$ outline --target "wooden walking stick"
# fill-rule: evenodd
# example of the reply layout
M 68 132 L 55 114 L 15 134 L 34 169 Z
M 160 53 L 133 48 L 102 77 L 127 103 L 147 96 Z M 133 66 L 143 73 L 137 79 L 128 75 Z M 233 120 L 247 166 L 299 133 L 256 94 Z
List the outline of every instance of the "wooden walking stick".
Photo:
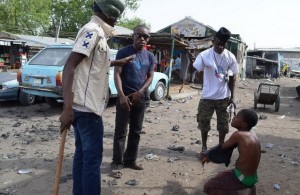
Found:
M 59 152 L 57 162 L 56 172 L 54 186 L 53 191 L 53 195 L 58 195 L 59 187 L 60 178 L 61 176 L 62 164 L 64 152 L 64 148 L 66 139 L 67 129 L 64 129 L 61 135 L 60 145 L 59 148 Z
M 184 78 L 183 80 L 180 90 L 179 88 L 179 92 L 180 94 L 186 81 Z

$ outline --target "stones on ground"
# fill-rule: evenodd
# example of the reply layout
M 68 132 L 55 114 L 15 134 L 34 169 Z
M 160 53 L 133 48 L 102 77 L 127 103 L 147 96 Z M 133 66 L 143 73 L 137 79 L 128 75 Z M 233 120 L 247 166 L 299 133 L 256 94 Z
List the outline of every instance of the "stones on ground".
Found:
M 68 180 L 72 180 L 72 174 L 68 174 L 66 175 L 61 177 L 60 180 L 60 184 L 65 183 L 69 182 L 68 181 Z
M 10 134 L 9 132 L 6 133 L 1 135 L 1 138 L 5 139 L 9 138 Z
M 180 99 L 176 101 L 179 103 L 186 103 L 187 101 L 187 99 L 185 98 L 184 99 Z
M 114 186 L 117 185 L 117 180 L 115 179 L 111 180 L 108 180 L 107 184 L 110 186 Z
M 185 147 L 183 146 L 178 146 L 178 147 L 174 145 L 170 146 L 167 148 L 170 150 L 182 152 L 185 151 Z
M 299 162 L 295 161 L 291 161 L 291 164 L 294 166 L 299 166 Z
M 159 157 L 158 156 L 151 153 L 150 154 L 146 154 L 144 157 L 145 159 L 151 161 L 155 161 L 159 160 Z
M 274 189 L 279 190 L 280 190 L 280 185 L 278 184 L 274 184 Z
M 266 118 L 267 120 L 267 116 L 265 115 L 259 115 L 259 119 L 265 120 Z
M 199 140 L 198 139 L 195 143 L 195 144 L 199 144 L 199 145 L 203 143 Z
M 172 131 L 179 131 L 179 127 L 180 129 L 179 125 L 175 125 L 172 127 Z
M 10 159 L 14 159 L 18 156 L 14 153 L 10 153 L 12 154 L 3 155 L 4 160 L 5 159 L 7 159 L 12 160 Z
M 20 127 L 22 123 L 18 122 L 13 125 L 11 126 L 14 127 Z
M 19 174 L 28 174 L 33 172 L 33 170 L 31 169 L 21 169 L 16 172 Z
M 267 143 L 265 146 L 268 148 L 273 148 L 274 144 L 270 143 Z
M 169 158 L 168 158 L 167 162 L 172 163 L 173 163 L 178 160 L 180 160 L 180 158 L 176 157 L 171 157 Z
M 134 186 L 138 185 L 139 182 L 137 180 L 133 179 L 134 180 L 130 180 L 126 182 L 124 183 L 131 186 Z

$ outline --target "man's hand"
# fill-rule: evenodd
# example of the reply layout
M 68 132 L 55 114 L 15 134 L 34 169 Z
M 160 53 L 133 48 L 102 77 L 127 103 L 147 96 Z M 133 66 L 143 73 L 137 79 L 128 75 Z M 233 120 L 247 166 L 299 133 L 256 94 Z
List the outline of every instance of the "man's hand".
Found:
M 142 93 L 138 91 L 134 93 L 133 93 L 128 96 L 131 100 L 131 101 L 134 106 L 138 106 L 141 100 Z
M 131 55 L 127 57 L 117 60 L 115 60 L 111 62 L 111 66 L 123 66 L 130 63 L 135 57 L 136 59 L 136 55 L 134 54 L 132 55 Z
M 73 121 L 74 117 L 74 114 L 72 109 L 64 109 L 62 113 L 61 112 L 60 121 L 61 123 L 60 130 L 61 134 L 64 130 L 69 130 Z
M 130 108 L 132 104 L 130 100 L 127 96 L 120 96 L 119 99 L 121 108 L 126 111 L 130 111 Z
M 203 167 L 205 163 L 209 163 L 209 158 L 207 154 L 207 152 L 201 152 L 200 155 L 200 160 L 202 164 Z
M 228 106 L 231 104 L 233 104 L 235 110 L 236 108 L 235 100 L 232 98 L 230 98 L 228 102 Z

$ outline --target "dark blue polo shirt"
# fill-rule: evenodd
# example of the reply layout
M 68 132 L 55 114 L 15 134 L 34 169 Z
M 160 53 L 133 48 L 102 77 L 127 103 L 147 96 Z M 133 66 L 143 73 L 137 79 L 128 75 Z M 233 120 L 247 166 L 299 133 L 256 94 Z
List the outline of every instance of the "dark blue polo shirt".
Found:
M 122 88 L 125 95 L 128 95 L 137 91 L 141 89 L 145 82 L 147 77 L 147 74 L 154 69 L 154 65 L 155 59 L 153 53 L 150 52 L 145 49 L 141 51 L 137 51 L 133 46 L 134 45 L 129 45 L 119 50 L 116 56 L 117 61 L 118 60 L 131 55 L 136 54 L 136 58 L 130 63 L 124 66 L 123 67 L 121 78 L 122 82 Z

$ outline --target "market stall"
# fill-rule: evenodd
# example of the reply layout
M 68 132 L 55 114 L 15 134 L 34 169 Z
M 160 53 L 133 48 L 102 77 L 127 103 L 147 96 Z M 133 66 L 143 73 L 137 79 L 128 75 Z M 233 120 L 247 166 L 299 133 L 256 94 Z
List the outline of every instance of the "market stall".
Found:
M 3 32 L 1 32 L 0 35 L 0 69 L 3 70 L 12 69 L 16 69 L 20 67 L 25 61 L 26 63 L 26 56 L 25 52 L 26 48 L 24 47 L 25 41 L 19 39 L 11 34 Z
M 174 51 L 184 50 L 188 47 L 188 43 L 187 42 L 176 35 L 168 33 L 150 33 L 150 39 L 147 44 L 147 49 L 152 52 L 155 56 L 157 61 L 156 66 L 156 70 L 159 72 L 165 72 L 166 68 L 170 65 L 169 82 L 170 80 L 172 71 L 172 67 L 174 62 Z M 119 49 L 125 46 L 133 43 L 132 35 L 116 35 L 109 40 L 109 44 L 111 48 L 118 49 Z M 169 85 L 168 84 L 167 89 L 168 87 L 167 96 L 169 92 Z
M 153 52 L 156 57 L 157 61 L 157 71 L 162 72 L 164 72 L 167 66 L 169 66 L 172 61 L 174 55 L 174 51 L 177 50 L 185 50 L 188 46 L 187 42 L 180 38 L 180 37 L 173 34 L 167 33 L 150 33 L 151 38 L 150 39 L 148 43 L 148 49 Z M 125 46 L 133 43 L 132 35 L 117 35 L 113 37 L 112 37 L 109 42 L 110 46 L 115 49 L 119 49 Z

